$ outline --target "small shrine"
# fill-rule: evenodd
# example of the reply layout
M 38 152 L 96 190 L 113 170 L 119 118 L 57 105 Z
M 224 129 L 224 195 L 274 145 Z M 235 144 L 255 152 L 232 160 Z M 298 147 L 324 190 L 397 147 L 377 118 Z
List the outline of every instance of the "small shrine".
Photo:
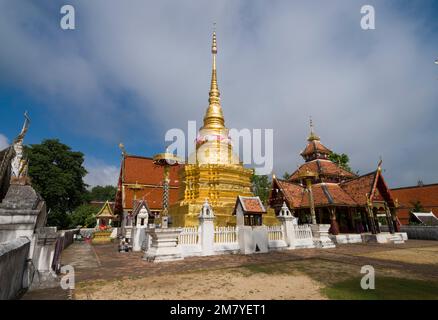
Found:
M 263 215 L 267 213 L 267 212 L 260 199 L 258 196 L 254 197 L 250 197 L 238 196 L 236 202 L 234 212 L 233 210 L 233 215 L 236 215 L 236 219 L 237 225 L 242 226 L 242 225 L 249 226 L 259 226 L 263 225 Z
M 96 216 L 96 225 L 93 239 L 93 243 L 103 243 L 110 242 L 111 240 L 112 226 L 113 222 L 117 220 L 117 217 L 113 213 L 111 206 L 107 200 Z
M 150 211 L 147 201 L 143 199 L 143 200 L 136 201 L 132 214 L 132 218 L 133 220 L 134 226 L 139 227 L 146 227 L 150 224 L 153 224 L 155 219 L 155 215 Z

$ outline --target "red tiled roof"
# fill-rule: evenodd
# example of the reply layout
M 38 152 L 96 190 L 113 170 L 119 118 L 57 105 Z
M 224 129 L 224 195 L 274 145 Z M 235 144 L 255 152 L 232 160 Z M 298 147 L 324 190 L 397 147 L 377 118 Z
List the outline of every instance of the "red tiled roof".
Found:
M 367 201 L 366 194 L 370 195 L 371 194 L 376 175 L 376 171 L 371 173 L 367 174 L 351 180 L 341 183 L 340 187 L 350 195 L 354 201 L 360 205 L 366 205 Z
M 376 171 L 342 183 L 318 183 L 312 185 L 312 189 L 315 206 L 337 205 L 344 206 L 365 206 L 367 202 L 366 194 L 373 196 L 375 200 L 384 199 L 392 205 L 394 195 L 387 188 L 382 175 Z M 289 181 L 284 181 L 275 179 L 275 182 L 281 190 L 284 197 L 291 208 L 310 207 L 309 198 L 303 186 Z
M 312 185 L 312 190 L 314 201 L 315 206 L 339 205 L 342 206 L 357 206 L 357 204 L 338 184 L 332 183 L 320 183 Z M 310 207 L 309 198 L 307 194 L 302 198 L 300 207 Z
M 301 153 L 302 156 L 310 155 L 316 153 L 326 154 L 330 154 L 332 151 L 326 147 L 318 140 L 312 140 L 311 142 L 310 140 L 306 147 Z
M 288 202 L 290 208 L 297 207 L 299 207 L 301 204 L 303 196 L 305 194 L 305 188 L 302 186 L 298 184 L 287 181 L 277 179 L 275 180 L 282 192 L 284 197 L 285 197 Z
M 398 188 L 392 189 L 391 193 L 394 198 L 398 199 L 400 207 L 398 211 L 398 216 L 401 222 L 405 224 L 409 223 L 409 218 L 410 212 L 414 207 L 413 203 L 419 201 L 423 207 L 427 212 L 432 211 L 438 218 L 438 184 L 431 184 L 429 185 L 417 186 Z
M 243 199 L 243 203 L 246 210 L 250 212 L 265 212 L 264 208 L 261 205 L 258 199 Z
M 315 206 L 338 205 L 357 206 L 357 204 L 338 184 L 332 183 L 320 183 L 312 185 L 312 190 Z M 290 208 L 310 207 L 308 194 L 303 186 L 291 182 L 279 180 L 276 181 L 288 203 Z
M 347 179 L 354 178 L 358 176 L 346 170 L 345 170 L 340 167 L 335 163 L 329 160 L 317 159 L 302 164 L 290 177 L 289 181 L 295 182 L 300 181 L 299 175 L 303 172 L 308 171 L 316 172 L 322 177 L 326 176 L 327 177 L 341 177 Z
M 235 211 L 239 202 L 241 203 L 243 211 L 245 212 L 252 213 L 266 213 L 266 210 L 258 196 L 254 197 L 250 197 L 238 196 L 236 200 L 236 205 L 233 214 L 235 214 Z
M 135 191 L 136 199 L 145 199 L 147 202 L 151 210 L 161 210 L 162 208 L 163 194 L 163 190 L 162 186 L 156 186 L 154 187 L 146 187 L 142 189 Z M 125 208 L 129 209 L 133 209 L 134 191 L 125 186 Z M 178 189 L 173 188 L 169 190 L 169 206 L 177 202 L 178 198 Z
M 123 161 L 119 181 L 119 189 L 116 196 L 116 212 L 119 214 L 123 210 L 122 203 L 128 210 L 133 208 L 134 193 L 137 200 L 145 199 L 151 210 L 162 210 L 164 167 L 155 165 L 152 158 L 130 155 L 125 155 Z M 179 171 L 182 165 L 170 167 L 170 179 L 169 202 L 170 205 L 178 201 L 178 197 L 179 175 Z M 128 186 L 138 184 L 141 188 L 137 190 L 133 190 Z M 122 199 L 122 186 L 124 186 L 124 199 Z
M 156 185 L 162 185 L 164 171 L 163 167 L 155 165 L 152 158 L 142 157 L 138 156 L 126 155 L 124 159 L 123 183 L 133 183 Z M 178 186 L 179 184 L 178 172 L 181 166 L 177 165 L 170 168 L 170 186 Z

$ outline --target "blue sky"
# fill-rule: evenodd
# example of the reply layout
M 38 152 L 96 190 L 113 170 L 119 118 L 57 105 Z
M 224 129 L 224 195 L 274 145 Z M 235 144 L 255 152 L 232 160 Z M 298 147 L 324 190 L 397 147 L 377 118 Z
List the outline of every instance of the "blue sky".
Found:
M 124 142 L 129 153 L 150 156 L 164 149 L 164 133 L 171 128 L 187 128 L 187 120 L 201 121 L 207 105 L 211 62 L 210 45 L 212 22 L 217 21 L 218 45 L 218 76 L 227 127 L 240 128 L 274 128 L 274 172 L 278 174 L 295 169 L 302 161 L 299 154 L 306 144 L 309 114 L 313 117 L 316 129 L 323 143 L 335 151 L 350 154 L 352 168 L 363 173 L 373 170 L 382 155 L 385 175 L 391 186 L 412 185 L 420 179 L 427 183 L 438 182 L 436 163 L 438 155 L 437 135 L 438 67 L 432 62 L 438 58 L 438 3 L 434 1 L 219 1 L 130 1 L 129 5 L 118 1 L 69 1 L 76 9 L 76 30 L 68 31 L 59 29 L 60 8 L 66 1 L 0 0 L 0 147 L 13 139 L 21 128 L 24 110 L 28 110 L 33 121 L 25 143 L 38 143 L 45 138 L 56 138 L 85 154 L 89 184 L 115 183 L 120 160 L 119 142 Z M 365 4 L 374 5 L 376 10 L 376 30 L 366 31 L 360 29 L 360 7 Z

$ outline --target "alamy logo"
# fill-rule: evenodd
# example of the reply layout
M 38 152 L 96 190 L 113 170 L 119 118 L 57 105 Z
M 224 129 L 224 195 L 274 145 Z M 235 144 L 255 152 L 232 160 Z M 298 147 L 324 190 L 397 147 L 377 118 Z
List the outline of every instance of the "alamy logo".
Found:
M 71 5 L 63 5 L 60 10 L 60 13 L 63 14 L 63 15 L 60 21 L 60 27 L 64 30 L 74 30 L 75 28 L 75 8 Z
M 360 273 L 365 274 L 361 279 L 361 288 L 364 290 L 372 289 L 373 291 L 375 288 L 375 271 L 373 266 L 369 265 L 364 265 L 366 266 L 362 266 Z
M 374 30 L 375 28 L 375 10 L 373 6 L 369 5 L 365 5 L 361 7 L 361 14 L 363 14 L 363 15 L 360 22 L 361 28 L 364 30 Z
M 60 285 L 62 289 L 66 290 L 71 289 L 75 289 L 75 274 L 73 266 L 69 265 L 66 265 L 61 267 L 61 273 L 66 274 L 61 277 Z
M 183 129 L 175 128 L 166 131 L 165 138 L 166 143 L 172 142 L 168 146 L 168 152 L 175 154 L 189 164 L 219 164 L 226 163 L 235 164 L 254 165 L 256 175 L 267 175 L 273 172 L 273 129 L 230 129 L 229 131 L 213 132 L 201 129 L 197 134 L 196 125 L 196 121 L 188 121 L 187 136 Z

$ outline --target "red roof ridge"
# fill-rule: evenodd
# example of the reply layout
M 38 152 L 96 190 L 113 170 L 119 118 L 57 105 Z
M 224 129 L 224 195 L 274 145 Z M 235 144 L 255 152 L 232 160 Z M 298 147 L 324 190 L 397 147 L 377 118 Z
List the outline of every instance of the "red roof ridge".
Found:
M 303 185 L 292 181 L 281 179 L 276 178 L 274 179 L 281 183 L 285 183 L 295 185 L 300 187 L 304 187 Z
M 378 173 L 377 172 L 377 170 L 370 172 L 366 174 L 358 176 L 357 174 L 356 177 L 349 179 L 340 183 L 340 185 L 346 184 L 355 180 L 366 177 L 370 175 Z
M 433 187 L 438 186 L 438 183 L 434 183 L 432 184 L 428 184 L 420 185 L 410 186 L 394 188 L 391 188 L 391 190 L 396 190 L 409 189 L 418 188 Z

